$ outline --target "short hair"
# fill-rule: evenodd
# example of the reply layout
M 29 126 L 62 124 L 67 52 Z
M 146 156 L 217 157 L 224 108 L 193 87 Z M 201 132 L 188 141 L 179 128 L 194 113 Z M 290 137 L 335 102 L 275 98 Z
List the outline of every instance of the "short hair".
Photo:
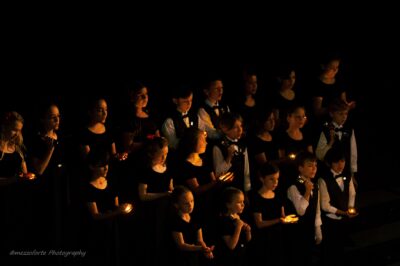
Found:
M 341 147 L 337 147 L 337 146 L 328 150 L 324 158 L 324 160 L 330 167 L 332 164 L 333 163 L 338 162 L 342 160 L 345 160 L 345 155 L 344 151 Z
M 231 203 L 236 195 L 243 194 L 243 193 L 240 189 L 233 187 L 227 187 L 222 191 L 220 203 L 221 205 L 221 209 L 222 213 L 226 213 L 228 211 L 226 205 L 227 203 Z
M 273 163 L 269 162 L 266 162 L 260 167 L 259 172 L 260 176 L 263 177 L 271 175 L 279 172 L 279 169 L 277 165 Z
M 172 98 L 179 99 L 179 98 L 184 99 L 188 98 L 189 96 L 193 94 L 193 90 L 189 87 L 185 86 L 181 86 L 179 87 L 173 91 L 172 96 Z
M 239 114 L 235 113 L 227 112 L 229 113 L 223 113 L 221 116 L 219 124 L 220 128 L 225 127 L 229 129 L 232 129 L 234 126 L 235 122 L 239 120 L 240 121 L 242 122 L 243 120 L 241 116 Z
M 328 108 L 329 112 L 332 112 L 347 111 L 349 110 L 349 107 L 343 100 L 339 99 L 335 99 L 329 104 Z
M 171 201 L 174 205 L 175 204 L 179 203 L 179 201 L 182 195 L 187 194 L 185 193 L 191 192 L 191 190 L 185 186 L 181 185 L 175 187 L 171 195 Z
M 308 151 L 301 151 L 296 157 L 296 164 L 299 168 L 299 166 L 304 166 L 305 162 L 315 162 L 317 161 L 317 157 L 312 153 Z

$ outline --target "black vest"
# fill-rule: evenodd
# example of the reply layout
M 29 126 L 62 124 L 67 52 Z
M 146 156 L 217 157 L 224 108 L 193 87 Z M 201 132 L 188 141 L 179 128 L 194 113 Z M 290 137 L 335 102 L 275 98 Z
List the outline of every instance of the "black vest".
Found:
M 310 196 L 309 204 L 306 210 L 304 215 L 299 217 L 299 225 L 303 227 L 307 227 L 310 230 L 314 230 L 316 213 L 317 209 L 318 197 L 318 184 L 314 182 L 314 187 L 312 191 L 312 196 Z M 300 182 L 300 178 L 297 178 L 294 184 L 297 188 L 300 194 L 303 195 L 305 194 L 305 188 L 304 184 Z
M 231 185 L 235 187 L 244 191 L 244 174 L 245 158 L 244 153 L 246 149 L 246 146 L 243 140 L 239 140 L 238 142 L 232 142 L 225 137 L 223 137 L 223 138 L 217 145 L 220 149 L 225 159 L 228 153 L 227 148 L 232 144 L 234 144 L 238 146 L 239 150 L 240 151 L 236 152 L 231 161 L 231 167 L 228 171 L 234 173 L 234 177 L 233 181 Z
M 210 117 L 212 123 L 215 128 L 218 129 L 219 127 L 219 121 L 222 114 L 228 112 L 229 109 L 227 105 L 220 103 L 219 102 L 218 108 L 219 112 L 219 116 L 215 113 L 214 108 L 205 103 L 202 106 L 206 112 L 207 112 Z
M 334 177 L 332 172 L 330 171 L 326 171 L 323 177 L 322 177 L 326 184 L 330 199 L 330 204 L 335 207 L 341 210 L 345 211 L 348 209 L 349 193 L 350 176 L 348 175 L 343 175 L 344 189 L 342 192 L 340 188 Z
M 175 129 L 175 133 L 177 138 L 182 138 L 187 128 L 181 113 L 176 110 L 171 114 L 171 120 L 172 118 Z M 189 111 L 188 113 L 189 123 L 190 127 L 194 127 L 198 128 L 198 118 L 197 114 L 194 113 Z

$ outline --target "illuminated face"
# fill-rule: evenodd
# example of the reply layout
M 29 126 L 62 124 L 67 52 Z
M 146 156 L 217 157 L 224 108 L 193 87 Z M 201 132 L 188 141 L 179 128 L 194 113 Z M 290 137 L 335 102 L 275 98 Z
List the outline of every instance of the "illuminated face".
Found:
M 60 115 L 59 110 L 57 106 L 54 105 L 50 107 L 50 108 L 44 122 L 45 124 L 46 129 L 51 130 L 57 130 L 59 129 L 60 121 Z
M 307 161 L 303 164 L 305 165 L 299 166 L 298 170 L 299 168 L 300 175 L 310 179 L 315 177 L 317 170 L 317 162 L 315 161 Z
M 156 154 L 153 160 L 153 165 L 165 165 L 168 153 L 168 146 L 165 146 Z
M 344 111 L 339 111 L 331 112 L 330 114 L 332 118 L 332 121 L 339 125 L 343 125 L 346 121 L 348 116 L 348 111 L 346 110 L 342 110 Z
M 337 173 L 342 173 L 345 167 L 345 160 L 343 159 L 336 162 L 332 162 L 331 166 L 332 170 L 333 170 Z
M 103 123 L 103 125 L 106 121 L 106 120 L 108 113 L 108 109 L 106 101 L 103 99 L 102 99 L 97 102 L 97 103 L 94 110 L 92 112 L 93 121 L 97 123 Z
M 148 91 L 146 87 L 143 87 L 138 93 L 135 98 L 135 106 L 139 108 L 145 108 L 147 106 L 148 102 Z
M 246 95 L 250 95 L 248 94 L 254 95 L 256 94 L 258 86 L 257 80 L 257 76 L 255 75 L 251 75 L 247 77 L 245 84 L 245 91 Z
M 286 90 L 287 89 L 292 89 L 294 85 L 296 80 L 296 76 L 295 71 L 291 71 L 288 78 L 283 80 L 282 83 L 282 89 Z
M 206 134 L 202 132 L 202 133 L 199 134 L 196 150 L 196 153 L 202 154 L 206 151 L 207 143 L 206 138 Z
M 215 102 L 219 101 L 222 99 L 223 91 L 223 84 L 221 80 L 217 80 L 217 81 L 211 83 L 211 84 L 208 91 L 207 89 L 206 92 L 205 92 L 209 100 L 214 103 Z
M 106 177 L 108 173 L 109 166 L 107 165 L 103 166 L 92 166 L 91 168 L 93 172 L 93 176 L 96 177 Z
M 279 179 L 279 172 L 276 173 L 262 177 L 261 180 L 264 186 L 269 190 L 275 190 L 278 185 Z
M 267 120 L 264 123 L 264 130 L 269 131 L 269 132 L 274 130 L 275 124 L 276 122 L 274 113 L 271 113 Z
M 323 69 L 323 75 L 328 78 L 334 78 L 338 72 L 339 68 L 340 62 L 339 60 L 333 60 L 327 64 Z
M 244 197 L 243 193 L 238 193 L 233 197 L 232 201 L 227 203 L 227 209 L 232 213 L 237 213 L 239 214 L 243 212 L 245 205 L 244 201 Z
M 236 120 L 232 128 L 230 129 L 223 127 L 221 128 L 224 133 L 228 138 L 233 139 L 240 139 L 243 133 L 243 130 L 242 123 L 240 120 Z
M 304 108 L 297 108 L 294 113 L 288 115 L 288 121 L 289 125 L 294 126 L 292 127 L 302 128 L 305 124 L 307 120 L 307 119 Z
M 182 195 L 181 196 L 177 205 L 177 208 L 183 213 L 188 214 L 192 213 L 192 212 L 194 208 L 194 198 L 192 192 L 189 191 Z
M 6 134 L 7 138 L 13 141 L 17 139 L 22 133 L 23 123 L 20 121 L 15 121 L 13 125 L 9 128 L 8 134 Z
M 187 113 L 190 109 L 192 105 L 193 98 L 193 94 L 190 95 L 190 96 L 186 98 L 182 98 L 174 99 L 174 102 L 177 106 L 178 111 L 182 112 L 183 113 Z

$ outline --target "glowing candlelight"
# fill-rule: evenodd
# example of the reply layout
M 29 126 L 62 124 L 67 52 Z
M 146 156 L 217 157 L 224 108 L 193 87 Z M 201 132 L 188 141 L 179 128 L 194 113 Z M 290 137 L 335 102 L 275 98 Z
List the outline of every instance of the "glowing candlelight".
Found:
M 348 210 L 348 213 L 351 214 L 356 214 L 356 209 L 354 207 L 350 207 Z
M 26 176 L 27 179 L 32 180 L 36 178 L 36 175 L 33 173 L 27 173 Z
M 292 214 L 290 215 L 289 215 L 283 218 L 283 222 L 286 223 L 294 223 L 298 221 L 299 219 L 299 218 L 295 216 L 297 215 Z
M 124 210 L 126 212 L 124 213 L 128 213 L 131 212 L 133 208 L 132 204 L 128 203 L 127 203 Z
M 291 153 L 288 155 L 289 159 L 294 160 L 296 158 L 296 154 L 292 153 Z

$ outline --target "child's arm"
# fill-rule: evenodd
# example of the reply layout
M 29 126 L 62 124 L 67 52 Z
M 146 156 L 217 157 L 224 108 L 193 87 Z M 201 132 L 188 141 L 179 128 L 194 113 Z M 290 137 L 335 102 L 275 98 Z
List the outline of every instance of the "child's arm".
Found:
M 235 222 L 235 229 L 233 235 L 226 235 L 222 236 L 223 239 L 226 245 L 230 250 L 234 250 L 238 243 L 240 238 L 241 231 L 244 225 L 244 223 L 242 220 L 238 219 L 236 219 Z
M 268 220 L 263 220 L 262 218 L 262 214 L 258 212 L 254 212 L 256 213 L 253 213 L 254 220 L 257 227 L 258 229 L 272 226 L 281 222 L 280 217 L 274 219 Z
M 354 130 L 352 130 L 352 133 L 350 141 L 350 153 L 351 151 L 350 158 L 350 163 L 351 173 L 352 175 L 357 172 L 357 158 L 358 156 L 357 151 L 357 147 L 355 135 Z
M 168 141 L 168 146 L 173 148 L 176 149 L 179 141 L 176 135 L 176 132 L 173 120 L 171 118 L 167 118 L 163 124 L 162 127 L 161 131 Z
M 143 183 L 139 183 L 138 188 L 138 192 L 140 200 L 145 201 L 150 201 L 155 200 L 159 198 L 167 196 L 171 193 L 167 192 L 161 193 L 148 193 L 147 191 L 148 185 Z
M 306 192 L 304 196 L 300 194 L 300 193 L 295 185 L 293 185 L 288 188 L 287 195 L 290 201 L 291 200 L 295 208 L 297 213 L 299 216 L 303 216 L 305 214 L 306 210 L 309 205 L 309 199 L 311 191 L 310 189 L 309 189 L 308 193 L 306 189 Z M 304 182 L 305 185 L 308 182 Z
M 179 249 L 183 251 L 199 251 L 203 250 L 203 249 L 202 245 L 186 244 L 182 232 L 172 231 L 172 236 L 174 241 L 178 248 Z
M 320 201 L 320 192 L 318 189 L 318 193 L 317 197 L 318 197 L 317 203 L 317 207 L 315 221 L 315 237 L 316 243 L 317 245 L 321 243 L 323 237 L 322 234 L 321 226 L 322 224 L 321 214 Z
M 213 160 L 214 168 L 216 176 L 220 176 L 220 175 L 225 173 L 229 170 L 232 165 L 231 165 L 230 161 L 233 157 L 234 150 L 230 156 L 229 149 L 228 147 L 228 153 L 227 158 L 224 158 L 224 157 L 219 147 L 215 146 L 213 148 Z
M 87 206 L 91 215 L 93 219 L 98 220 L 100 220 L 112 218 L 120 214 L 125 213 L 126 204 L 124 204 L 120 206 L 118 206 L 118 208 L 112 211 L 104 213 L 101 213 L 98 211 L 97 204 L 96 202 L 87 202 Z M 118 199 L 115 203 L 117 203 Z

